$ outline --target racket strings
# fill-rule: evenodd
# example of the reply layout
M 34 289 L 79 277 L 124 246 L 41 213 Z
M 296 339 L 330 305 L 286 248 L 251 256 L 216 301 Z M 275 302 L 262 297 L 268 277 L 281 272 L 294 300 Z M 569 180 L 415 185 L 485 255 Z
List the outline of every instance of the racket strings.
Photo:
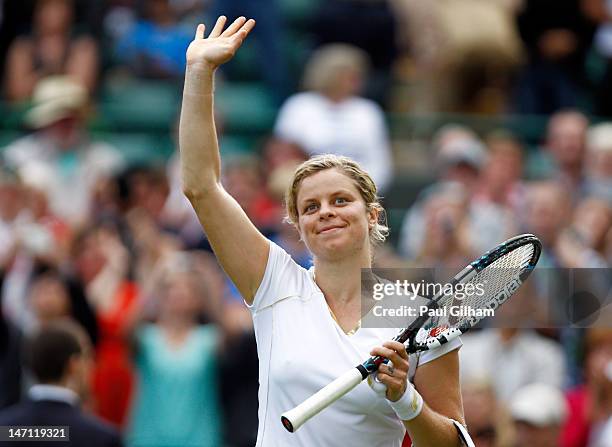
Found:
M 499 305 L 512 294 L 501 295 L 502 301 L 495 304 L 495 298 L 500 298 L 500 294 L 530 265 L 534 252 L 534 246 L 529 243 L 507 253 L 479 272 L 462 285 L 464 293 L 445 296 L 439 302 L 439 308 L 447 308 L 447 311 L 432 319 L 430 327 L 461 327 L 468 324 L 472 327 L 475 318 L 480 319 L 471 312 L 489 308 Z M 450 312 L 451 307 L 461 307 L 461 312 Z M 468 286 L 471 282 L 472 286 Z

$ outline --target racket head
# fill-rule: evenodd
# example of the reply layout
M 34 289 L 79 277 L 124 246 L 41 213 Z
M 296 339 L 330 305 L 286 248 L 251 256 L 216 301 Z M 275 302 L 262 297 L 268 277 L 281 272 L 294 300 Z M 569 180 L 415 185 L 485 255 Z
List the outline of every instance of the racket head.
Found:
M 429 317 L 423 316 L 418 324 L 414 324 L 398 336 L 398 341 L 407 342 L 407 352 L 413 353 L 436 348 L 451 341 L 467 331 L 492 313 L 515 293 L 530 275 L 539 260 L 542 248 L 541 243 L 537 237 L 531 234 L 522 234 L 509 239 L 483 255 L 468 265 L 449 282 L 454 286 L 470 283 L 481 286 L 483 291 L 482 297 L 474 295 L 459 300 L 453 295 L 439 294 L 432 298 L 428 308 L 438 311 L 446 309 L 446 314 Z M 449 312 L 452 306 L 462 306 L 466 315 L 454 315 Z

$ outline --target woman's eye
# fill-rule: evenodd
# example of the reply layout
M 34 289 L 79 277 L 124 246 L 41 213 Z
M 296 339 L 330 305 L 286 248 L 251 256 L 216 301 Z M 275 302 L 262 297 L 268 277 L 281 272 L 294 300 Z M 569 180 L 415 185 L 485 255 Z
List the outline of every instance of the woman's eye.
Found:
M 315 211 L 317 209 L 317 205 L 313 203 L 305 207 L 304 212 L 305 213 L 307 213 Z
M 339 197 L 335 199 L 335 203 L 338 204 L 343 204 L 347 203 L 346 199 Z

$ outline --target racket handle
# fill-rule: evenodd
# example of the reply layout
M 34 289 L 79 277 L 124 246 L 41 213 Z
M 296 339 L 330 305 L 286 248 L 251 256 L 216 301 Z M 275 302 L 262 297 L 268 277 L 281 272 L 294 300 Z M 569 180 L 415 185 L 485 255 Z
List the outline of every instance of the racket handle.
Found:
M 364 378 L 362 373 L 358 368 L 354 368 L 342 375 L 297 406 L 281 415 L 281 421 L 286 429 L 290 432 L 294 432 L 301 427 L 304 423 L 357 386 Z

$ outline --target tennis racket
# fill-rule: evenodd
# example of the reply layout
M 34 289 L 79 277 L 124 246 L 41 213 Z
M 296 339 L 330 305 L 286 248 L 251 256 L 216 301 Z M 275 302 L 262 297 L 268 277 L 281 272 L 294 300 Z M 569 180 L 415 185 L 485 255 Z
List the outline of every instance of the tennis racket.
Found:
M 431 298 L 427 305 L 428 310 L 439 310 L 459 304 L 475 310 L 496 309 L 511 297 L 528 277 L 538 261 L 541 251 L 541 243 L 534 235 L 524 234 L 509 239 L 471 263 L 455 276 L 450 282 L 455 291 L 455 285 L 472 283 L 483 288 L 484 293 L 465 296 L 460 301 L 452 294 L 441 292 Z M 439 312 L 424 312 L 396 336 L 393 340 L 404 343 L 409 354 L 434 349 L 452 340 L 466 332 L 484 318 L 485 312 L 481 312 L 484 316 L 472 315 L 479 312 L 468 313 L 464 316 L 451 316 L 452 312 L 447 312 L 448 317 Z M 281 415 L 281 423 L 290 432 L 294 432 L 311 418 L 356 387 L 360 382 L 376 371 L 387 360 L 380 356 L 375 356 L 356 366 L 326 386 L 297 406 Z M 430 316 L 432 314 L 443 316 Z

